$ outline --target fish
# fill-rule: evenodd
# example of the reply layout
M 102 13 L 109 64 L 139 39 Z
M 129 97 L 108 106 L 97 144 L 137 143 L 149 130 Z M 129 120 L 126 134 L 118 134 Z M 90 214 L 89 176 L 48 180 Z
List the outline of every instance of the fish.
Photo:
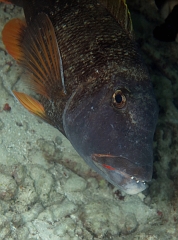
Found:
M 78 153 L 90 167 L 115 187 L 128 194 L 136 194 L 146 189 L 147 183 L 151 181 L 153 169 L 153 138 L 158 116 L 158 107 L 149 73 L 143 61 L 135 40 L 130 13 L 125 0 L 34 0 L 30 1 L 24 0 L 1 0 L 1 2 L 12 3 L 22 7 L 24 11 L 25 19 L 13 19 L 6 23 L 2 32 L 2 39 L 7 51 L 28 74 L 28 87 L 33 90 L 37 97 L 33 97 L 24 93 L 13 90 L 13 94 L 28 111 L 37 116 L 56 128 L 67 138 Z

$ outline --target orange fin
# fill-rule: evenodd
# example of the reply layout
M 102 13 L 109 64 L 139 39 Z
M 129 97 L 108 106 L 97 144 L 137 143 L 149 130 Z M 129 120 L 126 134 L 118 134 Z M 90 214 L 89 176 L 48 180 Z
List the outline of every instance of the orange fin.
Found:
M 26 27 L 26 23 L 23 21 L 19 19 L 12 19 L 7 23 L 2 31 L 2 40 L 8 52 L 17 62 L 21 59 L 22 59 L 23 53 L 22 51 L 21 44 L 25 31 Z
M 61 96 L 65 95 L 66 93 L 65 89 L 63 71 L 62 60 L 57 41 L 55 33 L 54 28 L 48 16 L 43 13 L 39 13 L 35 20 L 31 22 L 30 26 L 27 27 L 22 47 L 23 49 L 24 56 L 21 62 L 20 61 L 21 65 L 25 67 L 31 75 L 29 84 L 33 89 L 36 92 L 42 95 L 51 100 L 55 100 Z
M 28 111 L 37 116 L 43 119 L 43 120 L 47 120 L 46 114 L 44 108 L 42 104 L 33 98 L 26 94 L 20 92 L 14 91 L 13 92 L 13 93 L 15 96 L 19 101 Z

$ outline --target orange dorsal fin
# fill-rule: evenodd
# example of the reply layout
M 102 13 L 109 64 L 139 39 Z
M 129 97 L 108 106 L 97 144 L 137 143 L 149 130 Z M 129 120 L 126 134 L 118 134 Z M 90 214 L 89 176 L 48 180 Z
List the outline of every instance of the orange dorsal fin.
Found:
M 13 19 L 8 22 L 7 22 L 2 31 L 2 40 L 9 54 L 18 62 L 22 59 L 23 55 L 23 51 L 21 45 L 22 40 L 25 32 L 26 27 L 26 23 L 22 20 L 18 19 Z
M 47 121 L 47 119 L 45 111 L 43 105 L 38 101 L 26 94 L 20 92 L 14 91 L 13 92 L 13 93 L 15 96 L 19 101 L 28 111 L 37 116 L 41 118 L 46 121 Z
M 48 16 L 43 13 L 39 13 L 32 23 L 27 28 L 23 42 L 22 48 L 23 48 L 24 57 L 21 63 L 28 71 L 30 74 L 31 72 L 29 86 L 36 92 L 51 100 L 56 100 L 57 97 L 65 95 L 65 91 L 64 78 L 63 73 L 62 60 L 58 45 L 55 33 L 54 28 Z

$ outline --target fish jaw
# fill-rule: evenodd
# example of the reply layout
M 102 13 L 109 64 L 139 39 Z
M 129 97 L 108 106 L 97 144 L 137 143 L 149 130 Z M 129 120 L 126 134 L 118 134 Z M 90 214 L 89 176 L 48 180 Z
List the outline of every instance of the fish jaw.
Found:
M 108 174 L 108 181 L 110 182 L 116 187 L 128 194 L 132 195 L 137 194 L 145 190 L 148 186 L 145 182 L 141 182 L 137 180 L 129 175 L 123 172 L 115 170 L 111 171 L 106 171 L 105 174 L 105 179 Z
M 126 193 L 132 195 L 141 192 L 146 189 L 148 185 L 142 180 L 139 180 L 139 171 L 145 172 L 144 171 L 144 170 L 139 168 L 138 166 L 134 166 L 136 171 L 138 175 L 138 178 L 132 176 L 126 173 L 126 169 L 119 169 L 112 167 L 107 164 L 111 164 L 108 162 L 112 162 L 111 158 L 112 159 L 116 162 L 125 162 L 126 166 L 129 161 L 130 160 L 117 156 L 102 154 L 94 154 L 90 157 L 92 157 L 93 162 L 96 166 L 104 175 L 106 179 L 110 182 L 116 187 L 118 187 Z M 147 181 L 150 180 L 147 177 Z M 148 172 L 150 172 L 148 168 Z

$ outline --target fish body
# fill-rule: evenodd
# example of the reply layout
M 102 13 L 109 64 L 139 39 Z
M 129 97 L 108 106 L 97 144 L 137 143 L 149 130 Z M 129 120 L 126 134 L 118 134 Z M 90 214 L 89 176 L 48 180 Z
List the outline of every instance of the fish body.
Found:
M 152 143 L 158 114 L 158 108 L 149 75 L 143 63 L 134 40 L 130 16 L 125 1 L 117 0 L 104 1 L 88 0 L 67 0 L 63 1 L 53 0 L 34 0 L 30 2 L 25 0 L 10 1 L 24 8 L 26 23 L 14 21 L 6 25 L 2 33 L 3 42 L 9 52 L 29 73 L 30 78 L 29 84 L 40 96 L 39 102 L 26 94 L 14 91 L 15 95 L 24 106 L 32 113 L 42 118 L 66 136 L 76 150 L 86 162 L 104 178 L 114 185 L 127 193 L 132 194 L 138 193 L 146 188 L 145 182 L 150 181 L 152 177 L 153 159 Z M 12 28 L 17 30 L 11 32 Z

